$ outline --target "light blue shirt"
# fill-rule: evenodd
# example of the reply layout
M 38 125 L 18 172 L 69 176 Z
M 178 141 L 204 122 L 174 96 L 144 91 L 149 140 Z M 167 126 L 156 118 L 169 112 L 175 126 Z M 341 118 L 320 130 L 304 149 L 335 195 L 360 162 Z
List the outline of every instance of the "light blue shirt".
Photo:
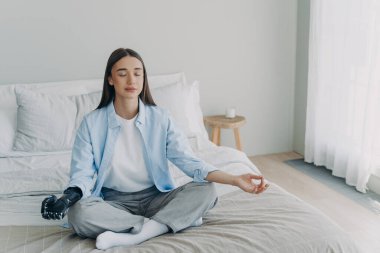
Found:
M 196 182 L 206 182 L 205 178 L 210 171 L 218 170 L 213 166 L 208 164 L 196 157 L 191 148 L 186 137 L 173 121 L 169 115 L 168 111 L 158 106 L 152 106 L 146 105 L 139 99 L 139 112 L 135 124 L 141 134 L 143 142 L 143 155 L 149 174 L 157 188 L 162 192 L 166 192 L 175 188 L 172 178 L 169 171 L 168 159 Z M 121 125 L 116 116 L 112 101 L 108 106 L 93 111 L 86 115 L 82 121 L 76 135 L 72 153 L 71 167 L 69 187 L 78 186 L 82 191 L 84 199 L 90 196 L 101 196 L 101 189 L 109 171 L 116 141 L 120 131 Z

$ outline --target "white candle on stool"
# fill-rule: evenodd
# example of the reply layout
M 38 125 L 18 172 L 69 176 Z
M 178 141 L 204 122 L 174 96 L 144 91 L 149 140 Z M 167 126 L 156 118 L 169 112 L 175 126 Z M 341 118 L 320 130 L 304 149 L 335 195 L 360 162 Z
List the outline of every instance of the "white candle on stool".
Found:
M 231 108 L 227 108 L 225 113 L 225 117 L 228 118 L 234 118 L 236 116 L 235 113 L 235 108 L 233 107 L 229 107 Z

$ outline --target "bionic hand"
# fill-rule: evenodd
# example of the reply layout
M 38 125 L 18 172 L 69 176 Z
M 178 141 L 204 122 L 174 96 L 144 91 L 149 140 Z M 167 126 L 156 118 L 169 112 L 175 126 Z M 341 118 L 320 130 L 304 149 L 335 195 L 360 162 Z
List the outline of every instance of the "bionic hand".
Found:
M 43 218 L 48 219 L 59 220 L 63 218 L 66 214 L 68 210 L 68 208 L 78 201 L 79 200 L 80 200 L 83 195 L 81 189 L 77 187 L 69 187 L 62 193 L 64 193 L 59 199 L 54 195 L 52 195 L 44 199 L 41 206 L 41 214 Z

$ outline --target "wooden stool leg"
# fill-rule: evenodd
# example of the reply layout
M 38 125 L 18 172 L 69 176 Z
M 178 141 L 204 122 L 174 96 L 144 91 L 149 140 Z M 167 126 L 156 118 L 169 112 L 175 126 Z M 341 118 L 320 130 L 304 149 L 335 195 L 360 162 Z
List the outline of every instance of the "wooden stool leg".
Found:
M 236 145 L 237 149 L 241 151 L 242 149 L 241 143 L 240 136 L 239 128 L 234 128 L 234 133 Z
M 221 140 L 221 128 L 218 128 L 218 140 L 217 145 L 220 146 Z
M 218 128 L 214 127 L 212 129 L 212 142 L 217 145 L 218 145 Z

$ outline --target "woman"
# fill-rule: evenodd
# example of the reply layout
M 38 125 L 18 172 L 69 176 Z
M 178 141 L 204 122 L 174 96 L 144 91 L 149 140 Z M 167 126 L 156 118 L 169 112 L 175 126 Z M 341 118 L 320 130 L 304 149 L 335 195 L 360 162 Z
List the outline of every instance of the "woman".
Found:
M 115 246 L 129 246 L 138 244 L 146 240 L 170 231 L 174 233 L 191 226 L 201 226 L 202 216 L 217 203 L 217 196 L 212 182 L 234 185 L 247 192 L 258 194 L 267 189 L 262 176 L 247 174 L 236 176 L 220 171 L 194 156 L 185 136 L 177 127 L 166 110 L 156 106 L 150 93 L 145 66 L 141 57 L 134 50 L 121 48 L 114 51 L 109 58 L 105 72 L 102 98 L 98 108 L 85 116 L 77 132 L 72 153 L 70 184 L 58 200 L 54 195 L 47 198 L 42 202 L 41 212 L 44 219 L 62 219 L 68 212 L 68 219 L 77 234 L 85 237 L 96 238 L 96 247 L 103 250 Z M 168 167 L 168 159 L 185 173 L 193 178 L 192 182 L 175 189 Z M 253 184 L 252 179 L 261 180 L 260 184 Z M 144 217 L 149 218 L 148 222 L 144 223 Z

